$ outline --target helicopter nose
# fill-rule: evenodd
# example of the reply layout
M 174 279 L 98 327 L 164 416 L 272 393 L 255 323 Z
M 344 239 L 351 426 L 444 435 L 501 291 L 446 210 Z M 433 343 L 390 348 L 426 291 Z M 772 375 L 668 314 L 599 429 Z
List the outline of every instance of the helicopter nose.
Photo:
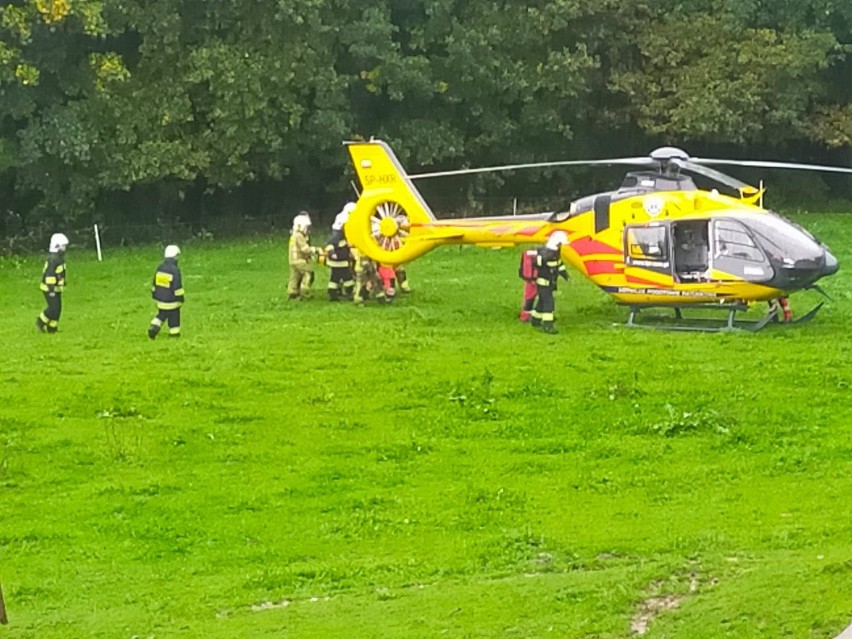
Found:
M 835 274 L 839 269 L 839 262 L 833 254 L 827 250 L 825 250 L 825 265 L 823 269 L 822 276 L 829 276 Z

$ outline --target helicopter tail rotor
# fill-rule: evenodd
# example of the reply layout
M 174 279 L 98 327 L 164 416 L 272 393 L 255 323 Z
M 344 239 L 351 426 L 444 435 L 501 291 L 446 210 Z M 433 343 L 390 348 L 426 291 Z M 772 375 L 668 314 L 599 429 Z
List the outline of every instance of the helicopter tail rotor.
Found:
M 390 147 L 384 141 L 372 140 L 368 142 L 352 142 L 346 144 L 363 189 L 345 228 L 348 241 L 361 250 L 370 258 L 380 263 L 393 265 L 405 263 L 429 251 L 436 245 L 423 230 L 423 226 L 435 220 L 433 213 L 414 185 Z

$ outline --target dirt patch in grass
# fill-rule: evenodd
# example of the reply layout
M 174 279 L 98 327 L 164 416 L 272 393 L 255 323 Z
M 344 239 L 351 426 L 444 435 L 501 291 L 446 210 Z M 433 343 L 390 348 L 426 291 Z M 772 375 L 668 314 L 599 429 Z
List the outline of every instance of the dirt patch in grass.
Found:
M 664 612 L 676 609 L 687 596 L 698 589 L 698 575 L 690 575 L 688 592 L 684 594 L 658 594 L 642 601 L 637 611 L 631 619 L 631 632 L 635 635 L 645 635 L 654 619 Z M 649 590 L 658 592 L 665 582 L 653 582 Z

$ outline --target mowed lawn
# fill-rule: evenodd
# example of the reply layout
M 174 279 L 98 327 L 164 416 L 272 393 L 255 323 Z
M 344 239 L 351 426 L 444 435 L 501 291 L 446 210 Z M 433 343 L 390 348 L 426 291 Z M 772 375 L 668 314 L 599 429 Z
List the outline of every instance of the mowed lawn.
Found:
M 0 577 L 10 620 L 2 638 L 504 637 L 625 638 L 639 632 L 658 638 L 834 637 L 852 621 L 852 215 L 806 215 L 797 219 L 828 242 L 841 261 L 841 272 L 823 284 L 834 300 L 807 326 L 770 328 L 759 334 L 703 334 L 619 328 L 627 312 L 578 275 L 557 293 L 558 336 L 546 336 L 515 320 L 521 293 L 516 251 L 447 247 L 409 265 L 414 293 L 389 306 L 332 304 L 324 299 L 325 272 L 319 271 L 314 301 L 286 301 L 286 238 L 186 243 L 181 261 L 187 293 L 182 339 L 149 341 L 144 333 L 154 311 L 148 288 L 163 247 L 107 249 L 103 264 L 81 248 L 68 250 L 69 283 L 59 335 L 39 335 L 32 324 L 43 303 L 37 287 L 42 257 L 0 260 Z M 810 291 L 792 297 L 793 313 L 803 313 L 820 299 Z

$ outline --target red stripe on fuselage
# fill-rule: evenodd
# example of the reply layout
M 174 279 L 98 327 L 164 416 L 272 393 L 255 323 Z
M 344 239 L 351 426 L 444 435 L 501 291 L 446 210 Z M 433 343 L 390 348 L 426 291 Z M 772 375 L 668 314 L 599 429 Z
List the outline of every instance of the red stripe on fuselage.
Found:
M 657 288 L 664 288 L 669 289 L 673 286 L 669 284 L 664 284 L 629 275 L 625 277 L 627 282 L 633 284 L 639 284 L 645 286 L 651 286 Z
M 570 241 L 569 245 L 578 255 L 582 256 L 596 254 L 614 254 L 621 255 L 621 250 L 608 245 L 602 242 L 593 239 L 589 237 L 585 237 L 579 239 Z
M 583 263 L 588 275 L 592 276 L 602 274 L 614 274 L 619 272 L 615 267 L 615 263 L 612 261 L 596 260 L 590 260 Z

